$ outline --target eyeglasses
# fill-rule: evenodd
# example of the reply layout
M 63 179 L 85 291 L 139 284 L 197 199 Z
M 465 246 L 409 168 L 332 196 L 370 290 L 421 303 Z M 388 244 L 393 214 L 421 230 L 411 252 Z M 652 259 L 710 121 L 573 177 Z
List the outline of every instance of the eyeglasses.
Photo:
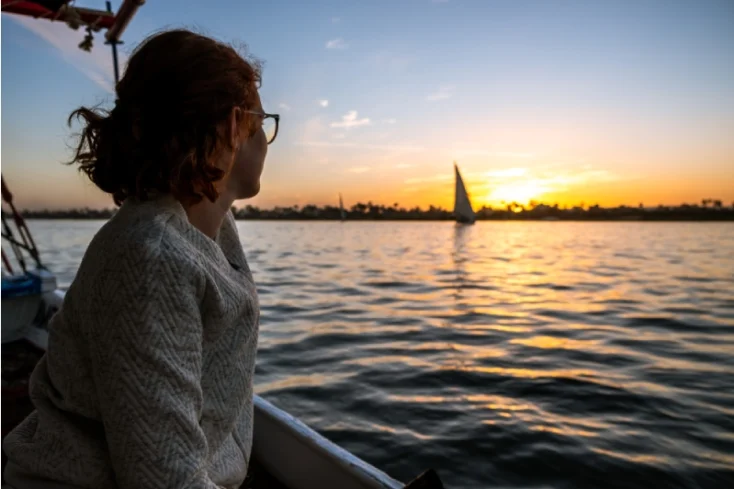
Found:
M 255 111 L 249 110 L 245 112 L 252 114 L 257 115 L 262 117 L 262 129 L 265 134 L 267 143 L 268 145 L 272 143 L 275 139 L 278 133 L 279 125 L 279 121 L 280 117 L 279 114 L 271 114 Z

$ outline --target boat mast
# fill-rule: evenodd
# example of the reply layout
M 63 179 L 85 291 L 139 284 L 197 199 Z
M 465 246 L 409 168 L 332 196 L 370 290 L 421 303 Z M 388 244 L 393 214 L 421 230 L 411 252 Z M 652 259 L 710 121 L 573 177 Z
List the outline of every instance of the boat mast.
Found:
M 145 0 L 124 0 L 115 17 L 115 21 L 112 26 L 108 29 L 105 35 L 106 43 L 111 45 L 113 60 L 115 86 L 119 81 L 119 67 L 117 45 L 122 44 L 121 37 L 137 10 L 145 3 Z M 106 2 L 107 12 L 112 12 L 111 2 L 109 0 Z
M 119 82 L 119 63 L 118 58 L 117 45 L 122 42 L 117 39 L 107 40 L 106 43 L 111 45 L 113 60 L 114 75 L 115 87 Z M 111 1 L 106 2 L 107 11 L 112 13 Z
M 144 4 L 146 0 L 124 0 L 117 13 L 113 12 L 110 1 L 106 1 L 106 10 L 99 10 L 69 5 L 70 0 L 64 0 L 54 7 L 49 7 L 46 2 L 38 2 L 31 0 L 2 0 L 2 12 L 42 19 L 64 22 L 74 30 L 84 26 L 86 34 L 78 47 L 85 51 L 91 51 L 93 43 L 93 33 L 105 29 L 105 43 L 111 45 L 113 61 L 115 84 L 119 83 L 119 65 L 117 45 L 122 43 L 121 37 L 137 10 Z

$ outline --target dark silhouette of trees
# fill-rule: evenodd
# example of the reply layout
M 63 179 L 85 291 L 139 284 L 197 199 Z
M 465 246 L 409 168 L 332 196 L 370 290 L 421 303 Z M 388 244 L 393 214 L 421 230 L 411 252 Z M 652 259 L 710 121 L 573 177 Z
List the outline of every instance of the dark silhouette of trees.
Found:
M 582 204 L 577 206 L 561 208 L 557 203 L 547 204 L 531 200 L 526 206 L 516 202 L 504 203 L 498 208 L 484 206 L 476 210 L 477 220 L 578 220 L 582 221 L 623 220 L 657 221 L 672 220 L 697 221 L 725 220 L 730 221 L 734 220 L 734 201 L 730 207 L 724 207 L 722 199 L 701 199 L 700 204 L 683 204 L 676 206 L 668 206 L 646 207 L 641 203 L 636 206 L 601 207 L 597 204 L 586 206 Z M 454 220 L 453 211 L 432 205 L 425 209 L 417 207 L 405 208 L 396 203 L 389 205 L 380 205 L 370 201 L 366 203 L 357 203 L 345 210 L 347 220 Z M 261 220 L 340 220 L 340 210 L 338 206 L 318 206 L 310 204 L 302 206 L 279 207 L 264 209 L 249 204 L 240 209 L 233 208 L 236 219 Z M 84 209 L 24 211 L 24 216 L 30 219 L 107 219 L 113 215 L 115 211 L 111 209 L 98 210 L 85 208 Z

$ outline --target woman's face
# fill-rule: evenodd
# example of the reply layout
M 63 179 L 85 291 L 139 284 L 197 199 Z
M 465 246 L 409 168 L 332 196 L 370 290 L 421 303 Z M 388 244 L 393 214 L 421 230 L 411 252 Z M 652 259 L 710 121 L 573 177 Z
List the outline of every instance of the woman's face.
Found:
M 258 115 L 250 112 L 262 113 L 263 111 L 259 95 L 255 95 L 255 103 L 248 113 L 240 113 L 240 119 L 244 115 L 246 124 L 240 124 L 247 127 L 238 131 L 239 135 L 236 139 L 230 171 L 224 183 L 235 199 L 244 199 L 253 197 L 259 193 L 260 187 L 260 179 L 263 169 L 268 146 L 265 134 L 262 129 L 262 118 Z M 247 131 L 248 127 L 255 131 Z M 234 126 L 236 129 L 236 122 L 232 122 Z

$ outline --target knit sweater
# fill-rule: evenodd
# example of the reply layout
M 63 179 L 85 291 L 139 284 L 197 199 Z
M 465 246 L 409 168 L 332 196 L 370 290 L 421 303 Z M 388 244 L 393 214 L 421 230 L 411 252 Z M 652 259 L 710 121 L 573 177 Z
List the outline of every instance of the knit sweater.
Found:
M 183 207 L 169 195 L 143 202 L 129 198 L 91 241 L 61 308 L 50 322 L 48 350 L 30 377 L 30 394 L 37 409 L 4 439 L 3 447 L 14 470 L 10 484 L 22 488 L 33 477 L 81 488 L 189 488 L 193 489 L 238 488 L 245 479 L 252 443 L 253 421 L 253 382 L 259 319 L 258 298 L 232 216 L 228 213 L 214 241 L 189 223 Z

